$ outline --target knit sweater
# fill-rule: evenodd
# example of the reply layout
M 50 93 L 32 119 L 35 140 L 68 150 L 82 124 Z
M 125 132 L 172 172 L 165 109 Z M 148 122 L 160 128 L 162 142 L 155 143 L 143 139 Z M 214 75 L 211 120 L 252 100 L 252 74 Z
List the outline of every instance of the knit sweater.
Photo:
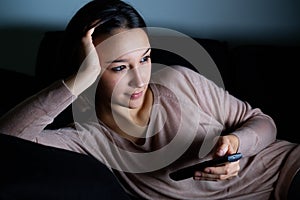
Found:
M 258 108 L 252 108 L 247 102 L 239 100 L 230 94 L 224 88 L 217 86 L 214 82 L 195 72 L 184 67 L 177 66 L 159 72 L 153 76 L 149 85 L 154 97 L 149 123 L 146 128 L 145 139 L 143 143 L 136 143 L 122 137 L 107 126 L 92 112 L 88 118 L 80 119 L 80 112 L 74 111 L 74 124 L 54 130 L 44 129 L 48 124 L 52 123 L 55 117 L 78 98 L 71 93 L 62 80 L 58 81 L 21 103 L 0 119 L 0 132 L 43 144 L 85 154 L 92 155 L 111 169 L 127 192 L 142 199 L 247 199 L 285 199 L 292 178 L 300 167 L 300 146 L 296 144 L 276 139 L 276 127 L 272 118 L 264 113 Z M 240 170 L 238 176 L 226 181 L 197 181 L 192 178 L 179 181 L 175 181 L 170 178 L 169 174 L 181 168 L 207 160 L 212 158 L 215 138 L 223 134 L 234 134 L 239 138 L 239 151 L 244 155 L 240 162 Z M 131 131 L 131 127 L 122 126 L 127 131 Z

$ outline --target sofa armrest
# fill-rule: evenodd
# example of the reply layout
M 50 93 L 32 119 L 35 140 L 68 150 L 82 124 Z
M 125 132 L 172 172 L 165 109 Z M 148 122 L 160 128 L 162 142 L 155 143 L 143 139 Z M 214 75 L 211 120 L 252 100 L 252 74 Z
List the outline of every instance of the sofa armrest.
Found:
M 13 199 L 27 199 L 36 200 L 58 199 L 73 200 L 81 197 L 86 200 L 111 199 L 129 199 L 127 195 L 115 177 L 109 169 L 94 158 L 81 154 L 52 147 L 45 146 L 8 135 L 0 134 L 0 156 L 1 160 L 0 169 L 0 199 L 4 200 Z

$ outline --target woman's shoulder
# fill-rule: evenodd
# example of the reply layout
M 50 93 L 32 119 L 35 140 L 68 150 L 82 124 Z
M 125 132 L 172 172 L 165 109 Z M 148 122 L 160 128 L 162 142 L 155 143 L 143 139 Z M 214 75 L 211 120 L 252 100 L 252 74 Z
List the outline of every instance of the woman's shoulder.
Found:
M 182 102 L 183 101 L 188 98 L 190 100 L 195 98 L 195 88 L 198 83 L 204 81 L 200 79 L 204 78 L 198 73 L 186 67 L 177 65 L 175 66 L 168 66 L 161 69 L 153 73 L 151 78 L 150 87 L 154 95 L 154 101 L 157 101 L 158 98 L 162 98 L 170 100 L 174 99 L 176 102 L 179 98 Z
M 179 65 L 173 65 L 166 67 L 170 70 L 172 70 L 178 73 L 178 72 L 180 73 L 176 75 L 181 75 L 196 76 L 194 75 L 198 76 L 201 75 L 198 72 L 192 69 L 185 66 Z
M 157 99 L 155 96 L 164 97 L 169 100 L 171 99 L 180 99 L 181 102 L 199 104 L 200 101 L 204 101 L 211 102 L 211 98 L 220 98 L 217 96 L 224 95 L 224 88 L 220 86 L 213 81 L 202 74 L 201 73 L 186 67 L 178 65 L 165 67 L 155 72 L 152 77 L 152 82 L 155 85 L 154 90 L 154 97 Z
M 196 77 L 205 78 L 201 74 L 194 70 L 184 66 L 178 65 L 172 65 L 170 66 L 166 66 L 159 68 L 155 68 L 152 73 L 152 77 L 151 80 L 154 81 L 175 82 L 173 81 L 181 80 L 182 82 L 182 78 Z
M 184 73 L 197 73 L 195 71 L 190 68 L 186 67 L 187 66 L 177 65 L 171 65 L 170 67 L 176 70 L 180 71 Z
M 151 82 L 160 85 L 162 85 L 168 88 L 180 87 L 188 85 L 192 87 L 197 83 L 198 84 L 199 83 L 208 81 L 208 79 L 199 73 L 194 70 L 191 69 L 184 66 L 178 65 L 173 65 L 171 66 L 166 66 L 162 68 L 158 69 L 154 69 L 156 70 L 152 72 L 151 78 Z
M 181 73 L 182 77 L 183 75 L 185 79 L 193 85 L 200 85 L 198 84 L 204 85 L 215 88 L 220 88 L 224 89 L 225 88 L 221 74 L 216 68 L 207 68 L 203 67 L 203 69 L 198 68 L 193 69 L 183 66 L 177 65 L 173 65 L 172 68 Z
M 198 71 L 184 66 L 178 65 L 174 65 L 170 66 L 172 69 L 176 70 L 177 73 L 181 75 L 180 76 L 185 78 L 186 80 L 193 81 L 202 82 L 210 81 L 209 79 Z

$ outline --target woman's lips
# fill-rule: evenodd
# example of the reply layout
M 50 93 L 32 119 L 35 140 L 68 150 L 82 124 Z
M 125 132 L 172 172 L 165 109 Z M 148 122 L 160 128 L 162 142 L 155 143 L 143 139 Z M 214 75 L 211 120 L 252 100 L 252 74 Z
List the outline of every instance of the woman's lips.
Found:
M 130 99 L 133 100 L 140 99 L 138 98 L 142 97 L 143 93 L 143 91 L 139 91 L 141 92 L 136 92 L 131 95 Z

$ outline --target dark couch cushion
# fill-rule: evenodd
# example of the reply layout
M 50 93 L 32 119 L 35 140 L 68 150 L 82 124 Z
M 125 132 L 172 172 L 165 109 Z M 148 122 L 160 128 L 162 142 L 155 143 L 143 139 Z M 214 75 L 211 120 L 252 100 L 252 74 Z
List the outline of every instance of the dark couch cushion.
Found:
M 39 85 L 34 76 L 32 76 L 18 72 L 10 70 L 2 69 L 0 69 L 0 82 L 1 88 L 0 109 L 0 116 L 22 101 L 26 98 L 32 95 L 39 90 Z
M 45 146 L 11 136 L 0 134 L 0 200 L 22 200 L 26 199 L 35 200 L 63 200 L 73 200 L 77 199 L 88 200 L 109 199 L 118 200 L 129 199 L 127 195 L 115 177 L 108 168 L 92 157 L 60 149 Z
M 49 32 L 45 32 L 44 36 L 41 41 L 40 43 L 38 52 L 36 60 L 35 73 L 36 78 L 40 81 L 43 86 L 46 86 L 50 84 L 54 81 L 62 77 L 59 75 L 61 75 L 60 68 L 56 67 L 58 56 L 59 58 L 59 49 L 61 48 L 62 42 L 64 36 L 64 32 L 62 31 L 47 31 Z
M 298 123 L 298 117 L 296 117 L 299 111 L 298 92 L 299 90 L 298 85 L 299 77 L 297 68 L 300 64 L 299 56 L 300 54 L 300 47 L 294 46 L 283 46 L 261 45 L 246 45 L 234 48 L 231 54 L 232 73 L 234 74 L 234 85 L 233 94 L 238 97 L 251 103 L 254 107 L 258 107 L 268 114 L 274 119 L 278 129 L 278 138 L 285 139 L 299 143 L 300 141 L 296 128 Z

